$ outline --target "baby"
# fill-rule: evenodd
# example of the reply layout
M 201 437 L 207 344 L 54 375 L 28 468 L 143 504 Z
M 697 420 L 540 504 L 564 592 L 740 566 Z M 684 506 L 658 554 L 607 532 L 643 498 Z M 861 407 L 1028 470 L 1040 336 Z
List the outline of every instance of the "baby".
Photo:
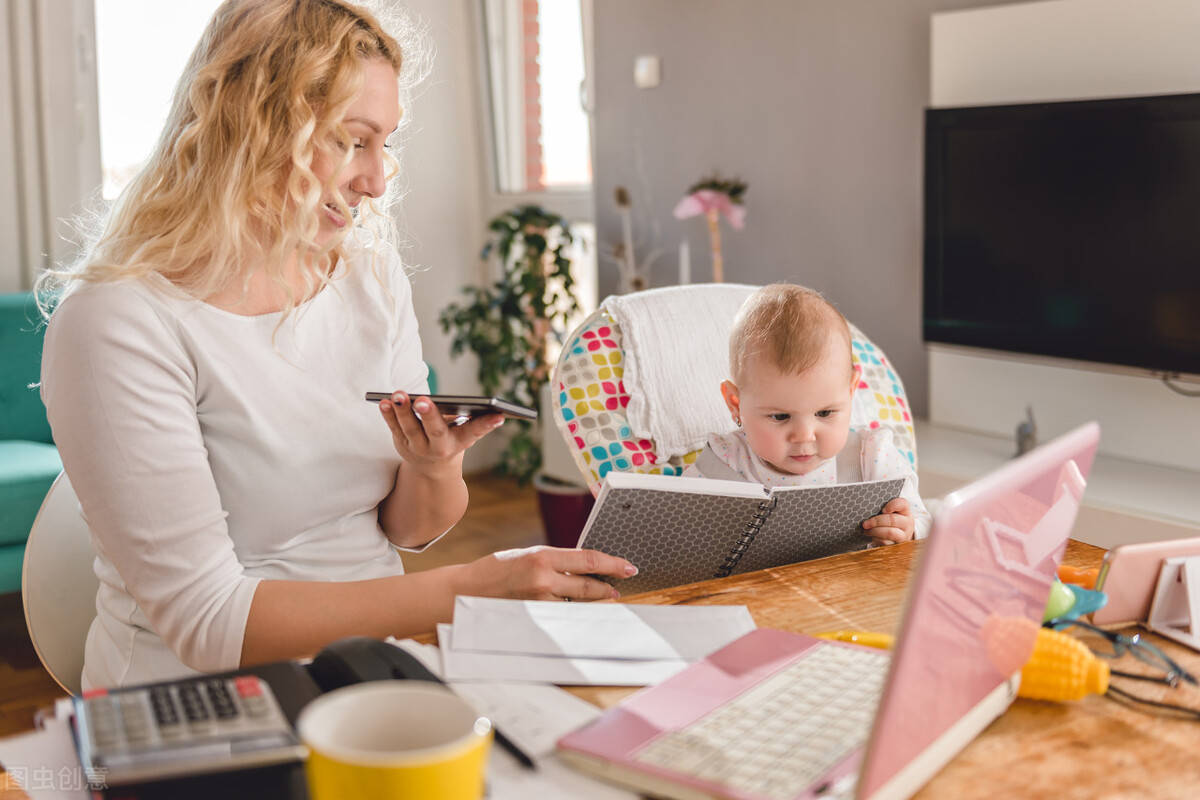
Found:
M 732 378 L 721 383 L 721 392 L 738 430 L 729 434 L 710 434 L 706 448 L 683 475 L 757 482 L 767 486 L 821 485 L 900 478 L 907 479 L 900 496 L 888 502 L 880 514 L 863 522 L 864 531 L 879 543 L 906 541 L 926 535 L 932 520 L 917 491 L 917 478 L 908 461 L 894 446 L 891 429 L 850 430 L 851 400 L 860 375 L 852 362 L 850 329 L 843 315 L 817 292 L 794 284 L 771 284 L 756 291 L 739 310 L 730 339 L 730 370 Z

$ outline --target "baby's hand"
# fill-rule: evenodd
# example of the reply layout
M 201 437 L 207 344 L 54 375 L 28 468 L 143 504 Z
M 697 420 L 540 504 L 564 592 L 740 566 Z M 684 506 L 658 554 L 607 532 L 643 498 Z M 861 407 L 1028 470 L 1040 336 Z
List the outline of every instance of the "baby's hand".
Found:
M 911 514 L 909 503 L 904 497 L 897 497 L 888 502 L 884 507 L 882 513 L 863 522 L 862 526 L 866 532 L 881 544 L 888 544 L 910 541 L 914 535 L 914 519 Z

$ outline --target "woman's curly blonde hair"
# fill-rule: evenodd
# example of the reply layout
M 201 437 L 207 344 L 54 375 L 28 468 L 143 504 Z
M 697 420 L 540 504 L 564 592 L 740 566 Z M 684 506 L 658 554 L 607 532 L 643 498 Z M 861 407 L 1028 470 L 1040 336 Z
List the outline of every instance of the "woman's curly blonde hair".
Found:
M 38 281 L 38 294 L 45 310 L 79 285 L 159 274 L 192 297 L 205 299 L 242 281 L 243 290 L 252 270 L 260 268 L 286 292 L 285 316 L 329 278 L 348 228 L 322 246 L 316 242 L 322 196 L 333 196 L 344 219 L 352 214 L 334 187 L 353 154 L 352 140 L 340 122 L 363 85 L 364 63 L 371 59 L 384 59 L 401 75 L 402 48 L 369 11 L 340 0 L 228 0 L 218 8 L 184 69 L 163 132 L 146 164 L 117 199 L 75 265 L 46 272 Z M 307 291 L 299 297 L 285 279 L 284 268 L 293 261 L 300 266 Z M 311 170 L 315 155 L 339 166 L 324 185 Z M 366 201 L 367 212 L 382 218 L 379 207 Z M 389 161 L 388 179 L 398 171 L 396 161 Z

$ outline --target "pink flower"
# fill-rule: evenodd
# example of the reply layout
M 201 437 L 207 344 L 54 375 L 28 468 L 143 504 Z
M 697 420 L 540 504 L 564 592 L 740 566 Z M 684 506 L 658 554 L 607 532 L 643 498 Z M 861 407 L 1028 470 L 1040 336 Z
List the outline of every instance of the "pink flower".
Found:
M 734 229 L 740 230 L 744 227 L 745 207 L 732 201 L 730 197 L 725 193 L 709 189 L 702 189 L 685 196 L 676 206 L 673 213 L 677 219 L 684 219 L 699 215 L 707 215 L 710 211 L 714 211 L 724 216 Z

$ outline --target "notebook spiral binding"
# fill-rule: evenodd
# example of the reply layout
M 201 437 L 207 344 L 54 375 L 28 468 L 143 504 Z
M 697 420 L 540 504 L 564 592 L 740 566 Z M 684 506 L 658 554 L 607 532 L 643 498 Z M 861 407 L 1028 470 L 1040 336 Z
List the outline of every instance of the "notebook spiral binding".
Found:
M 764 501 L 758 504 L 757 512 L 747 524 L 739 539 L 726 557 L 722 565 L 714 574 L 714 578 L 721 578 L 728 577 L 748 549 L 776 506 L 778 501 L 777 496 L 772 496 L 769 501 Z

